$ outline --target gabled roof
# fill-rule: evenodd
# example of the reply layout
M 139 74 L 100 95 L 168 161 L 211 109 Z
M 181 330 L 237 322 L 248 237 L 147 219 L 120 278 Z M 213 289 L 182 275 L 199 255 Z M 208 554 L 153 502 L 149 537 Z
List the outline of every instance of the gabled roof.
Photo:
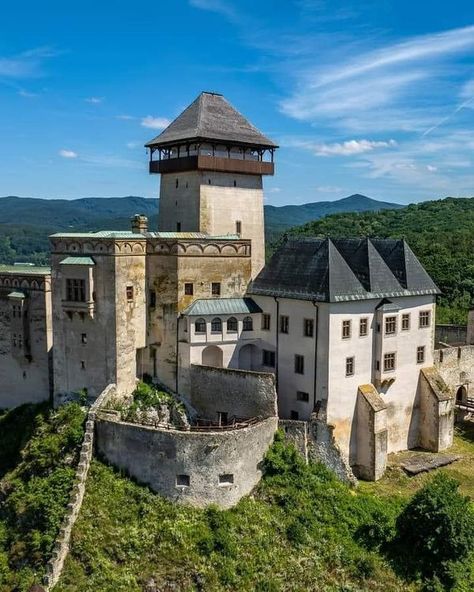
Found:
M 240 314 L 250 314 L 263 312 L 252 298 L 216 298 L 214 299 L 199 299 L 195 301 L 182 312 L 187 316 L 225 315 Z
M 252 283 L 248 293 L 327 302 L 428 294 L 438 294 L 439 290 L 406 243 L 402 240 L 384 239 L 350 239 L 290 238 L 275 253 L 269 262 Z
M 190 140 L 211 140 L 266 147 L 278 147 L 271 140 L 266 137 L 240 113 L 220 94 L 207 92 L 202 92 L 163 132 L 145 145 L 148 147 L 164 145 Z

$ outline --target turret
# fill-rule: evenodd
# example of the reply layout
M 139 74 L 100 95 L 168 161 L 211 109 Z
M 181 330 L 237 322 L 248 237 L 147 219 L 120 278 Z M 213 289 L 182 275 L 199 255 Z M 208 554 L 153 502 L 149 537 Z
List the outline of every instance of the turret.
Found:
M 159 231 L 200 232 L 213 236 L 235 235 L 252 241 L 252 274 L 254 278 L 264 265 L 264 232 L 262 175 L 274 175 L 274 153 L 277 146 L 254 127 L 220 94 L 204 92 L 158 136 L 145 145 L 150 151 L 150 173 L 161 173 L 159 220 Z

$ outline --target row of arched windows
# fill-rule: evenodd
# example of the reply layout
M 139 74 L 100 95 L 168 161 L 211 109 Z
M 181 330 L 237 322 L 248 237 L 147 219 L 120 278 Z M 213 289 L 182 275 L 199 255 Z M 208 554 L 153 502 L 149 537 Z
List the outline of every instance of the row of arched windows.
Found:
M 226 322 L 226 328 L 228 333 L 234 332 L 238 332 L 238 320 L 234 317 L 230 317 Z M 195 333 L 200 334 L 206 334 L 206 321 L 204 318 L 200 318 L 195 321 Z M 222 321 L 220 317 L 215 317 L 211 322 L 211 333 L 222 333 Z M 249 315 L 243 319 L 243 331 L 253 331 L 253 320 Z

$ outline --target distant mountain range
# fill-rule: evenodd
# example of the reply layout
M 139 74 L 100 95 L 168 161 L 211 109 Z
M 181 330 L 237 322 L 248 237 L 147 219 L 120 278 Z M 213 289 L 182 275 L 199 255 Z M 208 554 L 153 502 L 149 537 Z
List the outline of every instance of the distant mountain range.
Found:
M 82 198 L 73 200 L 55 199 L 25 198 L 10 196 L 0 198 L 0 263 L 11 263 L 19 261 L 29 261 L 39 264 L 48 262 L 49 247 L 48 236 L 54 232 L 63 231 L 75 232 L 104 230 L 126 230 L 130 228 L 130 218 L 137 213 L 148 215 L 150 229 L 157 229 L 158 211 L 158 199 L 146 198 L 135 196 L 104 198 Z M 323 217 L 328 214 L 346 212 L 376 211 L 403 207 L 398 204 L 378 201 L 362 195 L 354 195 L 339 200 L 278 207 L 265 205 L 266 233 L 267 240 L 272 240 L 287 228 L 303 224 Z
M 0 198 L 0 224 L 16 224 L 42 226 L 62 230 L 128 229 L 131 216 L 136 213 L 146 214 L 150 219 L 150 228 L 157 228 L 158 199 L 153 199 L 134 196 L 103 198 L 82 198 L 73 200 L 57 199 L 23 198 L 10 196 Z M 265 205 L 265 218 L 267 227 L 275 231 L 302 224 L 329 214 L 344 212 L 374 211 L 403 207 L 399 204 L 378 201 L 362 195 L 356 194 L 339 200 L 309 203 L 301 205 L 273 206 Z

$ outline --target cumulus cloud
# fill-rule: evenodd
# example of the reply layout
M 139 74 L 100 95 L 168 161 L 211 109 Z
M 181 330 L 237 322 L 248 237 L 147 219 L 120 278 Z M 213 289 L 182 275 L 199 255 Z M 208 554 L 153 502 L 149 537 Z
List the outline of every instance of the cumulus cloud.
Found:
M 148 115 L 141 120 L 141 125 L 146 128 L 156 129 L 158 130 L 166 128 L 171 122 L 169 119 L 162 117 L 155 117 Z
M 341 143 L 321 144 L 309 142 L 304 142 L 300 143 L 301 147 L 309 149 L 317 156 L 348 156 L 357 155 L 372 151 L 381 148 L 391 148 L 397 146 L 397 142 L 395 140 L 391 139 L 387 141 L 375 141 L 363 139 L 361 140 L 349 140 Z
M 74 151 L 67 149 L 62 149 L 59 151 L 59 155 L 64 158 L 70 159 L 74 159 L 78 157 L 78 154 Z

